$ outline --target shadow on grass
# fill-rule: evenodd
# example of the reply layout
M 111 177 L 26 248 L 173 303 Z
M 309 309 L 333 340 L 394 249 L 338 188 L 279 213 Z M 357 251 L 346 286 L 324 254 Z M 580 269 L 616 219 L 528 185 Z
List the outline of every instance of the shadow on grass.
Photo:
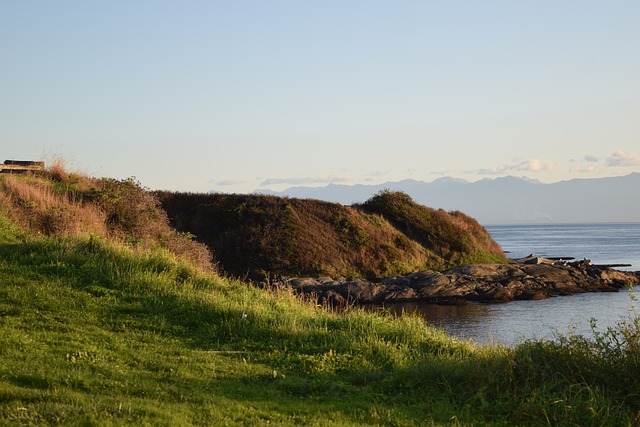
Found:
M 167 398 L 185 399 L 193 406 L 211 393 L 256 409 L 250 420 L 238 414 L 237 422 L 262 420 L 271 417 L 286 417 L 274 421 L 294 423 L 300 414 L 320 418 L 332 413 L 348 421 L 384 425 L 408 425 L 426 422 L 448 423 L 454 420 L 525 423 L 548 422 L 594 425 L 600 422 L 631 424 L 640 399 L 640 382 L 624 378 L 636 371 L 637 365 L 603 365 L 587 343 L 579 342 L 565 346 L 533 342 L 505 353 L 475 352 L 464 354 L 439 342 L 408 343 L 404 353 L 414 352 L 412 356 L 400 361 L 393 331 L 353 329 L 347 316 L 304 316 L 296 319 L 295 314 L 279 313 L 287 304 L 279 306 L 276 295 L 266 296 L 229 283 L 210 283 L 196 290 L 175 261 L 138 257 L 103 246 L 70 239 L 44 239 L 36 242 L 0 244 L 0 278 L 33 288 L 47 282 L 71 290 L 54 310 L 76 312 L 77 323 L 87 308 L 73 302 L 79 294 L 94 300 L 94 319 L 102 329 L 116 333 L 137 332 L 129 338 L 149 334 L 179 342 L 190 354 L 201 353 L 208 363 L 218 361 L 229 366 L 230 373 L 200 373 L 177 377 L 170 373 L 173 360 L 169 352 L 158 366 L 141 356 L 142 368 L 134 372 L 141 384 L 154 384 L 172 390 Z M 10 377 L 12 385 L 34 389 L 49 388 L 49 380 L 23 373 Z M 143 387 L 122 391 L 126 393 L 148 393 Z M 232 298 L 243 291 L 245 300 Z M 21 304 L 28 305 L 26 293 Z
M 68 290 L 38 303 L 40 312 L 62 311 L 81 327 L 85 315 L 87 326 L 93 325 L 114 333 L 132 333 L 127 342 L 149 333 L 169 339 L 210 360 L 223 362 L 231 366 L 229 374 L 173 376 L 170 369 L 171 357 L 163 354 L 164 360 L 148 361 L 148 354 L 130 361 L 131 355 L 124 356 L 132 365 L 141 364 L 126 380 L 119 374 L 104 372 L 104 380 L 79 377 L 77 381 L 89 389 L 109 381 L 139 383 L 140 387 L 116 388 L 123 394 L 147 393 L 144 384 L 158 382 L 158 388 L 170 390 L 170 396 L 193 396 L 185 398 L 196 400 L 212 393 L 257 409 L 256 417 L 275 417 L 274 413 L 291 418 L 293 425 L 298 416 L 322 418 L 334 414 L 345 420 L 386 425 L 412 424 L 414 419 L 425 420 L 425 414 L 416 414 L 415 405 L 406 403 L 407 395 L 389 394 L 383 383 L 393 372 L 391 368 L 372 369 L 358 366 L 360 360 L 367 362 L 367 357 L 354 357 L 347 360 L 348 366 L 338 366 L 344 361 L 336 356 L 337 350 L 350 351 L 353 338 L 345 329 L 345 321 L 336 318 L 308 316 L 303 327 L 289 331 L 270 310 L 277 297 L 262 303 L 267 306 L 243 318 L 242 304 L 228 302 L 225 297 L 206 299 L 199 293 L 182 292 L 174 287 L 135 283 L 123 284 L 104 266 L 113 265 L 126 272 L 140 269 L 140 261 L 125 255 L 88 251 L 76 242 L 54 239 L 28 243 L 0 244 L 0 278 L 14 277 L 29 287 L 20 296 L 25 307 L 29 305 L 32 292 L 42 286 L 45 291 L 63 288 Z M 17 387 L 44 390 L 61 382 L 54 370 L 49 377 L 19 373 L 8 380 Z M 93 363 L 79 361 L 76 369 L 86 368 L 98 372 L 111 369 L 107 363 L 101 368 Z M 235 292 L 231 289 L 208 289 L 213 295 Z M 392 365 L 381 354 L 373 364 Z M 76 303 L 82 299 L 95 301 L 89 306 Z M 99 316 L 84 312 L 99 307 Z M 109 262 L 97 262 L 96 257 L 107 257 Z M 248 359 L 247 372 L 243 374 L 244 359 Z M 309 372 L 328 369 L 332 372 Z M 176 366 L 185 362 L 175 360 Z

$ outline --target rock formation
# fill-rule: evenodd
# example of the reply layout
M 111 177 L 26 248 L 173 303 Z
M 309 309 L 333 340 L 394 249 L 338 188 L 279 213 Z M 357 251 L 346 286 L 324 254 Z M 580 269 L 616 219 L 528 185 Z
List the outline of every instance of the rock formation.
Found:
M 414 301 L 421 301 L 427 303 L 454 304 L 472 301 L 485 303 L 506 302 L 514 300 L 537 300 L 559 295 L 569 295 L 586 292 L 614 292 L 626 286 L 639 284 L 640 278 L 638 273 L 618 271 L 605 266 L 589 265 L 589 263 L 570 263 L 545 260 L 532 262 L 528 260 L 507 264 L 476 264 L 461 266 L 442 272 L 426 270 L 400 276 L 389 277 L 377 282 L 358 279 L 352 280 L 341 278 L 336 279 L 328 277 L 312 278 L 282 278 L 275 280 L 271 284 L 289 286 L 299 293 L 308 295 L 333 305 L 341 305 L 348 302 L 361 303 L 388 303 Z

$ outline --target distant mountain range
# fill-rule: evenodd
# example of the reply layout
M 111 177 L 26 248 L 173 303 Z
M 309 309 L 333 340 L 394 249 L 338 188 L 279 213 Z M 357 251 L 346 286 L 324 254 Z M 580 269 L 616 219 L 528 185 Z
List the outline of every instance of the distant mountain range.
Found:
M 626 176 L 591 179 L 575 179 L 548 184 L 534 180 L 509 176 L 472 182 L 447 177 L 428 182 L 409 180 L 372 185 L 338 185 L 332 184 L 322 187 L 292 187 L 283 191 L 262 190 L 258 193 L 301 198 L 310 198 L 341 203 L 346 205 L 363 202 L 383 189 L 402 191 L 408 194 L 418 203 L 435 208 L 441 208 L 448 211 L 459 210 L 475 218 L 483 225 L 526 223 L 578 223 L 601 222 L 640 222 L 640 173 L 632 173 Z

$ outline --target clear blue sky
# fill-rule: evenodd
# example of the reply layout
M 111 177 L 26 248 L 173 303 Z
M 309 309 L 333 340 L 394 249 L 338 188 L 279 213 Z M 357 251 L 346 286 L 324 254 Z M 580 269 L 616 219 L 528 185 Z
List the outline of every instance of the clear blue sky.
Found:
M 526 176 L 548 182 L 577 178 L 621 175 L 640 170 L 640 1 L 474 1 L 280 1 L 22 1 L 0 0 L 0 159 L 35 159 L 62 156 L 71 167 L 94 175 L 121 178 L 133 176 L 152 189 L 246 192 L 261 188 L 281 189 L 293 185 L 323 185 L 327 183 L 377 183 L 408 178 L 429 181 L 447 175 L 472 181 L 506 175 Z

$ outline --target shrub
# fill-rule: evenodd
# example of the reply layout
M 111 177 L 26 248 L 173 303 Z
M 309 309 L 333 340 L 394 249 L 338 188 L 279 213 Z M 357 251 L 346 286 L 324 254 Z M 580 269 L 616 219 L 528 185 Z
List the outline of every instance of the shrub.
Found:
M 194 241 L 191 237 L 177 232 L 169 225 L 167 215 L 160 207 L 156 196 L 142 188 L 135 180 L 94 179 L 78 174 L 61 174 L 64 170 L 61 165 L 43 176 L 31 175 L 7 175 L 0 178 L 0 212 L 30 233 L 51 236 L 70 236 L 80 234 L 89 234 L 114 238 L 144 248 L 156 245 L 169 250 L 175 254 L 188 259 L 202 268 L 213 270 L 212 257 L 207 247 Z
M 25 228 L 37 234 L 67 236 L 85 232 L 89 232 L 103 236 L 107 234 L 104 222 L 104 216 L 95 206 L 87 205 L 65 194 L 59 194 L 55 192 L 46 180 L 12 175 L 4 177 L 0 185 L 4 200 L 3 206 L 4 214 Z
M 156 193 L 174 225 L 179 231 L 193 233 L 197 239 L 210 247 L 226 272 L 236 276 L 263 279 L 265 274 L 294 276 L 301 275 L 313 276 L 320 275 L 375 278 L 427 269 L 441 269 L 469 259 L 480 262 L 505 260 L 501 250 L 478 223 L 462 214 L 450 214 L 415 204 L 405 193 L 383 192 L 361 206 L 349 207 L 323 201 L 258 195 L 192 194 L 160 192 Z
M 70 176 L 66 169 L 65 161 L 61 158 L 57 157 L 50 161 L 46 171 L 49 178 L 53 181 L 64 183 L 68 183 L 70 180 Z
M 435 268 L 453 267 L 469 261 L 478 263 L 487 262 L 506 262 L 504 255 L 498 244 L 493 241 L 488 233 L 477 221 L 458 211 L 448 213 L 441 209 L 437 210 L 417 204 L 406 193 L 383 190 L 360 206 L 364 210 L 382 215 L 409 238 L 416 241 L 426 249 L 439 255 L 443 260 L 443 264 L 431 266 Z

